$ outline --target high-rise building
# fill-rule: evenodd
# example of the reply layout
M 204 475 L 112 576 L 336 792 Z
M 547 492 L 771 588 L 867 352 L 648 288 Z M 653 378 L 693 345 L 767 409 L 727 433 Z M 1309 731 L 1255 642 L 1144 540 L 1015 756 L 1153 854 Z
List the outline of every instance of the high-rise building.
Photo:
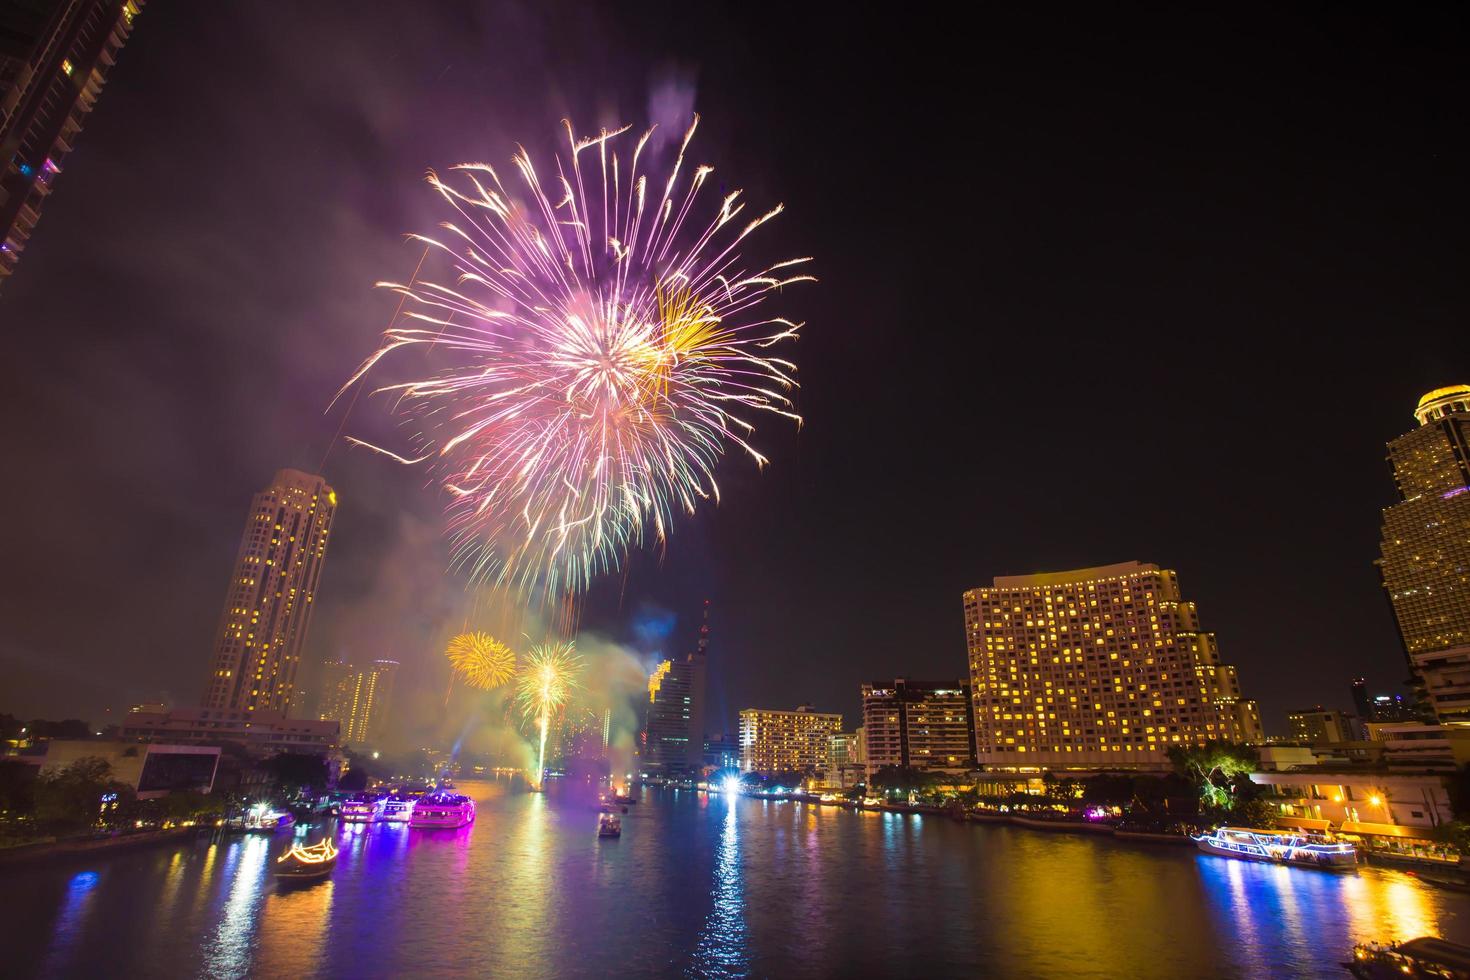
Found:
M 1169 746 L 1199 744 L 1209 740 L 1256 741 L 1264 739 L 1255 703 L 1241 697 L 1235 668 L 1220 662 L 1214 634 L 1200 628 L 1194 603 L 1181 599 L 1176 573 L 1151 564 L 1131 562 L 1062 572 L 994 578 L 992 587 L 968 590 L 963 597 L 975 712 L 977 759 L 984 766 L 1001 769 L 1068 768 L 1165 768 Z M 873 733 L 869 730 L 869 758 L 873 753 Z
M 649 700 L 646 709 L 641 769 L 645 774 L 667 777 L 699 775 L 704 765 L 706 698 L 709 632 L 709 602 L 705 601 L 697 649 L 682 659 L 661 661 L 650 676 L 648 684 Z
M 809 706 L 803 705 L 794 710 L 744 709 L 739 713 L 739 730 L 742 770 L 748 772 L 811 772 L 825 775 L 829 765 L 830 737 L 841 730 L 841 714 L 816 712 Z
M 861 725 L 855 732 L 833 734 L 829 739 L 829 753 L 826 780 L 828 786 L 845 789 L 864 781 L 866 777 L 866 762 L 864 729 Z
M 323 664 L 323 692 L 318 705 L 318 720 L 339 722 L 341 743 L 360 745 L 376 742 L 382 738 L 399 663 L 391 660 L 377 660 L 361 668 L 336 659 Z
M 1372 701 L 1365 678 L 1359 677 L 1354 679 L 1351 686 L 1353 701 L 1358 717 L 1364 724 L 1375 720 Z
M 925 770 L 960 772 L 973 767 L 975 746 L 974 708 L 970 681 L 921 682 L 899 678 L 891 680 L 861 684 L 865 736 L 867 741 L 866 766 L 868 776 L 885 767 L 909 767 Z
M 1287 716 L 1289 730 L 1292 738 L 1309 744 L 1338 743 L 1357 740 L 1358 734 L 1352 717 L 1334 709 L 1325 709 L 1319 705 L 1312 708 L 1290 712 Z
M 0 283 L 11 274 L 38 221 L 43 202 L 51 192 L 65 160 L 95 102 L 145 0 L 10 0 L 0 6 Z
M 328 535 L 337 503 L 336 493 L 321 477 L 289 469 L 277 472 L 269 487 L 254 495 L 216 637 L 203 706 L 215 710 L 289 712 L 295 692 L 295 679 L 324 559 Z
M 1428 392 L 1419 401 L 1415 414 L 1419 427 L 1391 441 L 1387 448 L 1402 501 L 1383 510 L 1381 554 L 1378 564 L 1421 700 L 1439 721 L 1470 721 L 1470 385 L 1455 385 Z

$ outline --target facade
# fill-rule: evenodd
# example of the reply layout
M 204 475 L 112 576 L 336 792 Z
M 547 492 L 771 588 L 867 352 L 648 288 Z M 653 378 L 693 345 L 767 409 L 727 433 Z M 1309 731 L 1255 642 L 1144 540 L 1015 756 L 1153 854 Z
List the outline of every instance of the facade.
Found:
M 1357 735 L 1352 717 L 1334 709 L 1325 709 L 1320 705 L 1313 708 L 1288 713 L 1287 719 L 1292 738 L 1309 744 L 1350 742 L 1355 740 Z
M 649 775 L 667 777 L 692 777 L 701 774 L 705 761 L 704 747 L 709 630 L 709 601 L 704 603 L 704 617 L 696 650 L 682 659 L 672 659 L 661 662 L 649 677 L 642 755 L 640 770 Z
M 867 744 L 865 763 L 868 777 L 883 767 L 898 766 L 927 770 L 961 772 L 974 767 L 975 726 L 971 683 L 964 681 L 922 682 L 898 678 L 893 680 L 864 683 L 861 688 L 864 727 Z
M 212 711 L 253 711 L 289 712 L 295 696 L 295 678 L 312 611 L 337 500 L 334 490 L 320 477 L 290 469 L 278 471 L 270 485 L 253 498 L 215 642 L 203 705 Z
M 856 732 L 833 734 L 829 740 L 829 752 L 826 782 L 829 787 L 846 789 L 865 781 L 867 773 L 865 746 L 865 727 L 860 727 Z
M 133 22 L 146 0 L 13 0 L 0 10 L 0 283 L 12 273 L 39 220 L 40 211 L 106 81 L 107 74 L 132 31 Z
M 1234 666 L 1221 664 L 1213 632 L 1201 630 L 1195 605 L 1181 597 L 1175 573 L 1151 564 L 1129 562 L 1109 566 L 994 579 L 992 587 L 968 590 L 963 596 L 973 692 L 978 762 L 987 767 L 1022 770 L 1042 768 L 1168 768 L 1167 748 L 1215 740 L 1260 741 L 1263 735 L 1255 703 L 1242 698 Z
M 133 741 L 88 739 L 84 740 L 53 740 L 47 743 L 45 756 L 39 769 L 43 773 L 63 768 L 83 758 L 100 758 L 112 766 L 112 778 L 133 788 L 139 799 L 159 798 L 175 790 L 209 793 L 213 787 L 221 753 L 219 746 L 143 744 Z
M 841 730 L 841 714 L 815 712 L 808 706 L 800 706 L 796 710 L 744 709 L 739 714 L 740 766 L 744 772 L 813 772 L 825 774 L 829 765 L 830 738 Z
M 335 721 L 289 719 L 281 712 L 217 711 L 209 709 L 190 708 L 173 710 L 157 714 L 141 713 L 124 715 L 119 724 L 119 737 L 191 745 L 220 745 L 227 742 L 241 745 L 252 754 L 261 756 L 284 752 L 335 756 L 339 742 L 339 724 Z
M 1429 724 L 1418 722 L 1376 722 L 1366 725 L 1369 740 L 1382 746 L 1382 759 L 1391 769 L 1453 770 L 1470 763 L 1470 726 Z
M 390 709 L 394 684 L 399 663 L 391 660 L 377 660 L 365 666 L 359 667 L 340 661 L 330 661 L 323 665 L 323 691 L 318 710 L 318 720 L 339 722 L 342 744 L 363 745 L 383 738 L 386 717 Z
M 1453 820 L 1453 809 L 1446 778 L 1435 774 L 1395 774 L 1359 770 L 1318 768 L 1291 772 L 1259 772 L 1251 774 L 1251 780 L 1264 788 L 1264 798 L 1277 805 L 1286 818 L 1330 821 L 1334 829 L 1377 836 L 1360 825 L 1385 825 L 1427 830 Z
M 1414 414 L 1419 427 L 1387 444 L 1401 501 L 1383 510 L 1381 556 L 1377 563 L 1421 697 L 1439 721 L 1470 721 L 1470 488 L 1470 385 L 1457 385 L 1429 392 L 1422 397 Z
M 715 770 L 730 769 L 738 769 L 740 764 L 740 749 L 738 736 L 721 733 L 722 734 L 707 735 L 704 740 L 704 766 Z

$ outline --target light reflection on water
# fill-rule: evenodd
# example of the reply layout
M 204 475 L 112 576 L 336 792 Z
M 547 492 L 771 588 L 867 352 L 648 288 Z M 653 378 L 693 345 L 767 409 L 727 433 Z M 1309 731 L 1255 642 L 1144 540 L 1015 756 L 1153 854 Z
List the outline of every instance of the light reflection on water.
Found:
M 506 785 L 466 783 L 481 805 L 475 825 L 458 831 L 415 832 L 399 824 L 341 827 L 339 864 L 327 881 L 282 888 L 270 876 L 272 861 L 290 842 L 290 835 L 233 837 L 41 867 L 0 870 L 0 889 L 27 897 L 0 916 L 5 976 L 606 976 L 613 975 L 753 976 L 916 975 L 1216 977 L 1333 975 L 1354 941 L 1435 934 L 1470 944 L 1470 897 L 1429 888 L 1403 872 L 1370 868 L 1344 876 L 1205 856 L 1192 850 L 889 814 L 845 812 L 799 804 L 649 790 L 625 818 L 622 838 L 600 841 L 590 801 L 513 792 Z

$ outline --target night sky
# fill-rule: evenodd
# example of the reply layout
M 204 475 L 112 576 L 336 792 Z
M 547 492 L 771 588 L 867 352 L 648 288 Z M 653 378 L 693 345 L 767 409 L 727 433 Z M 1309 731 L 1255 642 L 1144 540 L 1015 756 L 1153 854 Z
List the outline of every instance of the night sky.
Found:
M 0 712 L 100 720 L 144 699 L 196 702 L 249 499 L 279 467 L 318 468 L 343 417 L 327 403 L 389 322 L 395 298 L 371 284 L 410 276 L 420 251 L 403 239 L 444 216 L 422 173 L 471 159 L 505 164 L 518 140 L 546 161 L 563 115 L 584 129 L 703 115 L 693 154 L 759 205 L 787 204 L 760 244 L 774 253 L 815 255 L 820 284 L 788 290 L 782 307 L 807 324 L 797 346 L 804 428 L 761 425 L 767 470 L 730 455 L 720 473 L 723 503 L 679 524 L 663 555 L 646 554 L 587 598 L 583 626 L 636 646 L 640 623 L 676 615 L 666 653 L 692 647 L 700 601 L 713 600 L 714 706 L 730 725 L 740 707 L 811 704 L 855 718 L 861 680 L 964 675 L 961 592 L 996 576 L 1139 559 L 1173 568 L 1274 733 L 1297 705 L 1348 706 L 1353 675 L 1394 691 L 1406 671 L 1375 568 L 1380 508 L 1396 500 L 1383 443 L 1408 429 L 1420 393 L 1469 378 L 1465 9 L 1395 9 L 1392 22 L 1309 6 L 1018 18 L 975 7 L 965 19 L 923 5 L 867 14 L 853 7 L 659 5 L 152 3 L 143 11 L 1 303 L 6 534 L 0 609 Z M 409 689 L 442 686 L 441 641 L 464 617 L 466 583 L 447 575 L 436 500 L 419 473 L 339 444 L 325 466 L 342 499 L 305 656 L 305 686 L 325 656 L 401 659 Z M 345 428 L 366 438 L 393 433 L 383 405 L 363 399 Z

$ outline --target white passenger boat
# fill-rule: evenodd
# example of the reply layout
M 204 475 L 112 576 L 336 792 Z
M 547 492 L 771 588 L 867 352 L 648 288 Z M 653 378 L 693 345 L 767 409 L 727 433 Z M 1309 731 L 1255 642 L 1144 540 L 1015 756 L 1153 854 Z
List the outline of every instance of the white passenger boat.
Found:
M 379 820 L 390 823 L 410 823 L 416 801 L 414 797 L 400 792 L 395 792 L 387 797 L 383 802 L 383 810 Z
M 386 805 L 386 800 L 377 793 L 359 793 L 342 802 L 340 814 L 343 823 L 375 823 L 383 819 Z
M 1330 840 L 1320 836 L 1296 832 L 1262 830 L 1247 828 L 1222 827 L 1210 833 L 1192 837 L 1201 851 L 1218 856 L 1319 868 L 1326 870 L 1351 870 L 1357 866 L 1357 852 L 1352 844 Z
M 466 826 L 475 820 L 475 804 L 470 798 L 445 789 L 438 789 L 417 800 L 413 807 L 410 826 L 421 829 L 442 828 L 452 829 Z

